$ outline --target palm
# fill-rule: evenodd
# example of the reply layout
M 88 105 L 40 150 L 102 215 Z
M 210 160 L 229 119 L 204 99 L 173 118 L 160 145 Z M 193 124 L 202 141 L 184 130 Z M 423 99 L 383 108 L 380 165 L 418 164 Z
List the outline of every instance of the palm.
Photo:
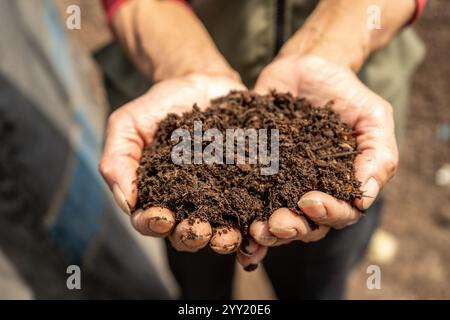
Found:
M 167 114 L 172 113 L 180 114 L 191 109 L 194 104 L 205 107 L 209 104 L 210 100 L 219 96 L 227 94 L 231 90 L 242 90 L 246 88 L 243 85 L 236 81 L 227 78 L 217 77 L 212 79 L 209 77 L 196 76 L 184 78 L 168 80 L 155 85 L 148 93 L 121 108 L 121 112 L 125 114 L 133 124 L 134 129 L 140 133 L 146 144 L 150 143 L 158 124 Z
M 160 237 L 168 236 L 174 247 L 179 250 L 186 251 L 195 251 L 210 243 L 211 248 L 220 253 L 228 253 L 240 243 L 241 236 L 238 230 L 224 234 L 218 232 L 213 235 L 212 229 L 209 223 L 200 221 L 192 227 L 186 219 L 176 225 L 174 214 L 166 208 L 155 207 L 144 210 L 137 210 L 131 214 L 131 210 L 135 207 L 137 199 L 136 173 L 142 153 L 143 148 L 151 142 L 160 121 L 170 113 L 175 113 L 179 114 L 192 108 L 195 103 L 202 107 L 208 106 L 210 100 L 216 97 L 227 94 L 230 90 L 241 90 L 246 89 L 243 85 L 229 78 L 196 75 L 160 82 L 151 88 L 148 93 L 117 110 L 109 119 L 106 144 L 100 167 L 100 171 L 112 189 L 116 200 L 122 208 L 131 215 L 131 221 L 136 230 L 144 235 Z

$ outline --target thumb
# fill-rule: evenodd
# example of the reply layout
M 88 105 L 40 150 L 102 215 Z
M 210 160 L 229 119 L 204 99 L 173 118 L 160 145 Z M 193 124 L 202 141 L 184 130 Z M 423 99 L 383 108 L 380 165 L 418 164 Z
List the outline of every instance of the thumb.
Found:
M 362 183 L 361 190 L 363 193 L 362 199 L 355 199 L 355 205 L 361 210 L 366 210 L 373 204 L 381 189 L 390 179 L 394 175 L 398 161 L 398 153 L 394 144 L 392 147 L 379 145 L 369 149 L 365 150 L 355 159 L 356 177 Z
M 277 70 L 282 69 L 272 65 L 270 65 L 263 69 L 263 70 L 260 74 L 257 80 L 254 88 L 254 92 L 261 95 L 268 94 L 270 91 L 275 90 L 279 92 L 289 92 L 295 94 L 297 90 L 290 81 L 283 80 L 284 78 L 279 76 L 283 74 L 283 70 Z
M 394 122 L 392 108 L 386 101 L 372 93 L 372 97 L 377 96 L 372 101 L 372 110 L 360 116 L 354 127 L 357 133 L 357 148 L 360 153 L 355 160 L 355 170 L 356 178 L 362 183 L 361 190 L 363 193 L 363 198 L 355 200 L 355 205 L 362 210 L 368 209 L 372 204 L 382 188 L 394 175 L 398 164 L 398 152 L 394 129 Z

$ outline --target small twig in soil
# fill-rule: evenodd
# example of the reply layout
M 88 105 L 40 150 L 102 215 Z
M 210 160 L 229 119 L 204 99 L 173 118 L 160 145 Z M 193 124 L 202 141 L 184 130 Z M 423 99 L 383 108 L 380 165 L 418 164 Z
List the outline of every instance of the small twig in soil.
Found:
M 335 158 L 348 156 L 353 155 L 357 155 L 361 152 L 357 151 L 345 151 L 347 152 L 342 152 L 329 155 L 323 155 L 319 157 L 319 159 L 330 158 Z

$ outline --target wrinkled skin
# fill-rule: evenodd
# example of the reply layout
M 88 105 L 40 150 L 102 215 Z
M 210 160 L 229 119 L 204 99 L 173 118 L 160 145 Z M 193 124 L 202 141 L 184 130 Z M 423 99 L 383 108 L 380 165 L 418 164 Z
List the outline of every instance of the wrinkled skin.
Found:
M 340 229 L 357 222 L 361 215 L 361 211 L 370 207 L 381 189 L 394 174 L 398 163 L 398 154 L 394 131 L 393 110 L 389 103 L 366 87 L 351 70 L 328 62 L 316 56 L 287 56 L 276 60 L 263 70 L 256 84 L 255 91 L 263 94 L 272 89 L 282 92 L 288 92 L 309 99 L 314 105 L 323 106 L 330 100 L 334 101 L 333 110 L 340 114 L 342 120 L 351 125 L 357 134 L 357 149 L 360 153 L 355 160 L 356 177 L 362 182 L 363 199 L 358 199 L 352 204 L 336 199 L 329 195 L 318 191 L 311 191 L 299 198 L 298 205 L 302 212 L 320 225 L 319 229 L 312 230 L 304 217 L 298 216 L 286 208 L 277 209 L 266 222 L 255 221 L 249 231 L 257 243 L 266 246 L 276 246 L 296 240 L 307 242 L 316 241 L 324 237 L 331 228 Z M 249 262 L 247 257 L 241 256 L 240 261 L 246 266 Z M 259 262 L 252 259 L 252 263 Z
M 255 90 L 262 95 L 273 89 L 307 98 L 319 107 L 330 101 L 334 101 L 333 109 L 341 115 L 342 120 L 352 125 L 357 134 L 358 155 L 355 162 L 357 178 L 362 182 L 363 198 L 351 204 L 336 199 L 329 195 L 313 190 L 299 198 L 298 206 L 307 216 L 320 225 L 318 229 L 312 231 L 304 217 L 298 216 L 286 208 L 277 209 L 267 221 L 254 221 L 250 228 L 251 239 L 244 250 L 238 250 L 237 259 L 244 267 L 261 262 L 267 251 L 267 247 L 281 245 L 296 240 L 307 242 L 316 241 L 324 237 L 331 228 L 342 228 L 357 222 L 361 213 L 371 205 L 381 189 L 393 175 L 397 166 L 398 155 L 394 132 L 393 110 L 390 104 L 363 85 L 351 70 L 328 62 L 316 56 L 286 56 L 277 59 L 265 68 L 258 79 Z M 120 207 L 129 214 L 136 203 L 137 190 L 134 182 L 143 147 L 151 142 L 159 121 L 171 112 L 180 113 L 190 109 L 194 103 L 206 107 L 211 99 L 226 94 L 231 90 L 242 90 L 246 88 L 239 82 L 229 78 L 195 75 L 163 81 L 154 86 L 144 95 L 119 109 L 111 115 L 108 123 L 106 144 L 100 165 L 100 171 L 111 188 Z M 161 237 L 168 236 L 176 250 L 194 252 L 208 245 L 216 252 L 222 254 L 234 252 L 243 238 L 237 230 L 221 234 L 215 233 L 209 224 L 204 222 L 190 226 L 185 220 L 176 225 L 173 213 L 163 208 L 151 208 L 144 211 L 139 210 L 131 214 L 132 226 L 143 235 Z M 189 229 L 196 235 L 194 239 L 186 236 Z
M 192 226 L 185 220 L 176 225 L 173 213 L 167 209 L 155 207 L 131 213 L 137 201 L 136 173 L 144 146 L 150 143 L 157 129 L 158 123 L 170 113 L 176 113 L 180 114 L 191 109 L 195 102 L 202 108 L 206 107 L 211 99 L 227 94 L 231 90 L 243 90 L 247 89 L 239 82 L 226 77 L 216 77 L 201 75 L 191 75 L 185 77 L 166 80 L 155 85 L 144 95 L 120 108 L 110 116 L 107 129 L 105 149 L 100 164 L 100 171 L 112 190 L 115 198 L 120 207 L 131 216 L 131 222 L 134 228 L 143 235 L 157 237 L 168 237 L 174 247 L 180 251 L 195 252 L 209 244 L 212 249 L 218 253 L 224 254 L 236 251 L 240 244 L 242 237 L 239 231 L 235 230 L 226 233 L 214 233 L 209 223 L 205 222 L 194 223 Z

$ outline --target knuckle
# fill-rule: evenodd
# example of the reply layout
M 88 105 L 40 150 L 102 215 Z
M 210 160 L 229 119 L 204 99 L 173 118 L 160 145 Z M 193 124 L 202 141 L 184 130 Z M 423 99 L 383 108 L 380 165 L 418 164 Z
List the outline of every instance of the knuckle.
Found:
M 258 79 L 258 85 L 265 84 L 268 80 L 270 77 L 270 70 L 269 70 L 266 68 L 262 70 Z
M 347 204 L 345 206 L 346 216 L 346 220 L 344 221 L 348 224 L 351 224 L 357 221 L 358 217 L 358 213 L 357 212 L 351 205 Z
M 340 229 L 346 226 L 350 223 L 351 219 L 350 215 L 347 210 L 348 209 L 344 209 L 339 217 L 339 218 L 334 221 L 334 226 L 336 229 Z
M 384 111 L 386 116 L 388 116 L 393 117 L 394 115 L 394 111 L 393 107 L 390 103 L 386 101 L 383 105 L 383 109 Z
M 318 233 L 314 235 L 313 235 L 305 242 L 316 242 L 322 239 L 326 236 L 327 232 L 322 232 L 324 233 Z
M 132 223 L 132 225 L 135 230 L 140 234 L 144 236 L 147 236 L 148 234 L 148 232 L 145 232 L 137 222 Z
M 388 102 L 383 100 L 384 101 L 380 101 L 378 100 L 373 103 L 371 110 L 371 117 L 378 120 L 379 125 L 384 124 L 385 124 L 387 120 L 390 121 L 394 119 L 394 113 L 392 105 Z
M 111 176 L 112 169 L 110 163 L 104 158 L 102 158 L 99 163 L 98 167 L 99 171 L 104 178 L 106 179 Z
M 110 129 L 114 127 L 123 116 L 123 112 L 122 108 L 120 108 L 116 110 L 108 117 L 107 124 L 107 128 Z
M 345 203 L 342 203 L 342 207 L 341 205 L 338 210 L 337 208 L 334 210 L 329 210 L 328 214 L 329 218 L 329 224 L 333 226 L 336 229 L 340 229 L 352 223 L 357 219 L 357 217 L 353 208 L 349 205 Z
M 339 230 L 343 229 L 348 226 L 346 225 L 348 224 L 341 223 L 336 225 L 335 224 L 334 229 Z
M 389 152 L 385 154 L 384 163 L 385 168 L 388 175 L 390 177 L 394 175 L 396 171 L 398 166 L 399 158 L 397 152 Z
M 333 225 L 340 223 L 347 215 L 348 214 L 345 209 L 341 209 L 338 205 L 338 207 L 334 206 L 328 206 L 327 209 L 327 218 L 328 224 Z
M 136 231 L 140 234 L 144 236 L 149 236 L 149 233 L 145 232 L 142 230 L 138 228 L 135 228 Z

